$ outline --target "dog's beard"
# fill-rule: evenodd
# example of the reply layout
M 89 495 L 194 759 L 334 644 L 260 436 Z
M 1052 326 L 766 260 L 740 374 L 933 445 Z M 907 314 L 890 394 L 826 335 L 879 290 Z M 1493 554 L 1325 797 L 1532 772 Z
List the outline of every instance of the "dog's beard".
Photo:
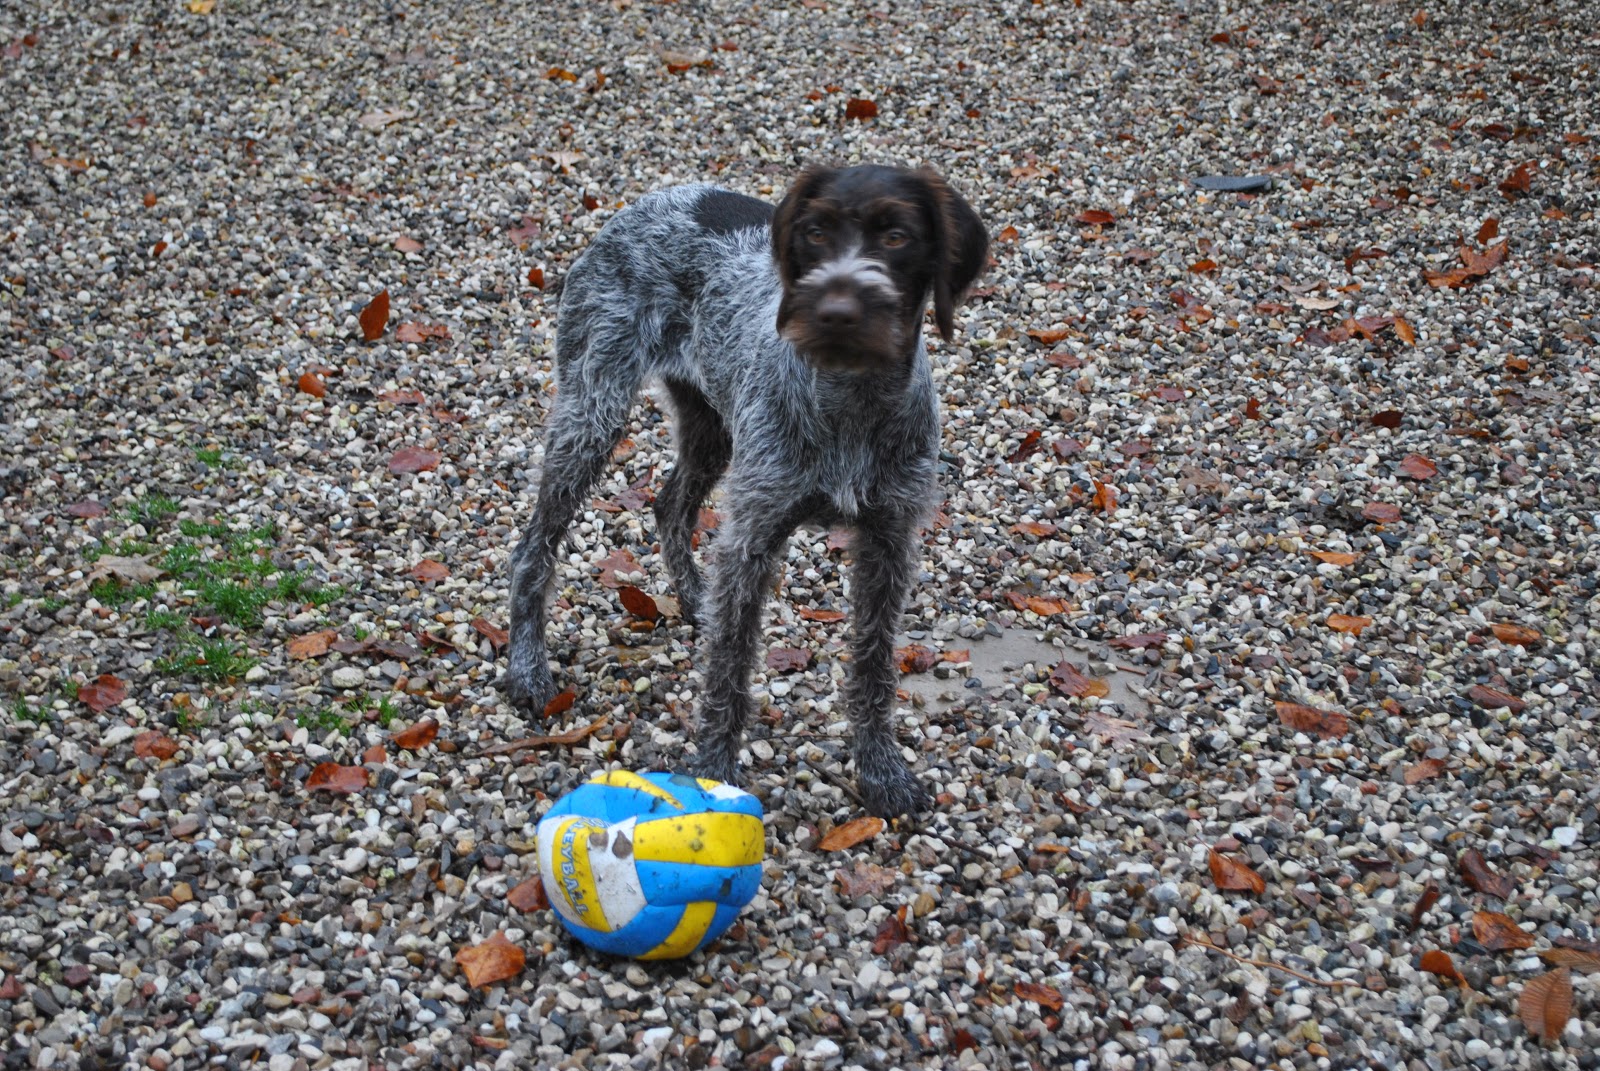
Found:
M 804 359 L 820 370 L 865 372 L 898 362 L 905 356 L 908 341 L 901 311 L 888 295 L 869 290 L 859 296 L 864 309 L 860 322 L 846 328 L 837 328 L 817 322 L 814 312 L 824 293 L 806 288 L 797 292 L 791 313 L 780 332 L 781 337 L 793 344 Z

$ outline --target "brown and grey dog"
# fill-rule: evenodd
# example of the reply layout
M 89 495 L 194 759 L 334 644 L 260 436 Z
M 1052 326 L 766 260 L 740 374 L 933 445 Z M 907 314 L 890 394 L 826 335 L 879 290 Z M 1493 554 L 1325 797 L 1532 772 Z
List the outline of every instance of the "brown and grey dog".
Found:
M 501 690 L 518 707 L 538 712 L 555 693 L 543 635 L 554 557 L 570 523 L 621 437 L 637 394 L 648 379 L 662 383 L 674 411 L 678 457 L 654 505 L 663 553 L 686 615 L 697 622 L 704 642 L 696 772 L 722 781 L 736 781 L 738 753 L 753 704 L 749 686 L 767 593 L 787 539 L 800 524 L 840 525 L 853 531 L 849 596 L 855 611 L 847 708 L 854 731 L 853 755 L 866 805 L 888 817 L 927 807 L 928 794 L 908 767 L 889 723 L 896 689 L 893 642 L 917 567 L 919 529 L 936 502 L 935 472 L 940 435 L 937 401 L 922 338 L 923 313 L 931 299 L 939 334 L 950 339 L 955 308 L 986 261 L 987 236 L 972 208 L 933 172 L 863 166 L 807 169 L 777 206 L 705 185 L 653 192 L 611 219 L 574 265 L 562 289 L 555 363 L 558 390 L 549 421 L 536 511 L 512 557 L 510 656 Z M 720 479 L 725 487 L 724 518 L 715 535 L 709 592 L 690 550 L 699 508 Z

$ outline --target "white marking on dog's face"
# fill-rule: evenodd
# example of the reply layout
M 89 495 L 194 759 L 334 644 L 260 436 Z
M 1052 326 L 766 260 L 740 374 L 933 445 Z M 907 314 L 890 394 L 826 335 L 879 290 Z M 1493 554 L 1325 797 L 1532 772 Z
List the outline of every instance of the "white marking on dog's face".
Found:
M 874 289 L 897 301 L 901 296 L 885 265 L 880 262 L 860 256 L 860 246 L 851 247 L 839 257 L 822 263 L 805 274 L 798 282 L 799 288 L 825 290 L 837 284 L 847 284 L 859 290 Z

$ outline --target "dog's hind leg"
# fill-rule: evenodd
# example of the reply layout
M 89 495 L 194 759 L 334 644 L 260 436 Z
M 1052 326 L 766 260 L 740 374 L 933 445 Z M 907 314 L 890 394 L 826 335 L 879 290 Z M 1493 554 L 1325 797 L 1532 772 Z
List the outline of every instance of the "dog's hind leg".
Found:
M 698 388 L 675 379 L 665 382 L 672 403 L 677 451 L 674 465 L 653 505 L 663 556 L 671 574 L 685 619 L 697 625 L 703 624 L 704 581 L 693 555 L 693 537 L 698 521 L 700 507 L 726 469 L 732 454 L 732 440 L 722 419 Z
M 603 473 L 622 434 L 643 376 L 643 362 L 632 355 L 616 360 L 597 351 L 572 353 L 558 341 L 559 380 L 557 396 L 548 421 L 543 465 L 535 511 L 511 557 L 511 620 L 508 669 L 500 684 L 501 692 L 512 705 L 536 713 L 557 693 L 548 664 L 544 629 L 556 554 L 573 519 L 593 484 Z

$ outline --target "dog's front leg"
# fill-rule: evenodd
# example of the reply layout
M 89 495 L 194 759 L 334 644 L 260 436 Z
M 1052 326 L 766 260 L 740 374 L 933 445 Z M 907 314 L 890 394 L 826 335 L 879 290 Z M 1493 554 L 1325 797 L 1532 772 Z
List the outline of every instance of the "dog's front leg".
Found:
M 893 642 L 917 568 L 916 530 L 913 522 L 901 516 L 864 516 L 852 539 L 853 568 L 849 595 L 853 610 L 852 661 L 845 700 L 854 731 L 853 752 L 862 796 L 869 812 L 885 817 L 914 813 L 931 805 L 929 794 L 906 764 L 891 723 L 897 684 Z
M 714 548 L 704 664 L 704 693 L 700 701 L 695 772 L 700 776 L 733 783 L 737 778 L 738 754 L 753 705 L 750 680 L 760 640 L 762 613 L 773 578 L 776 561 L 796 523 L 788 510 L 764 501 L 745 501 L 731 494 Z

